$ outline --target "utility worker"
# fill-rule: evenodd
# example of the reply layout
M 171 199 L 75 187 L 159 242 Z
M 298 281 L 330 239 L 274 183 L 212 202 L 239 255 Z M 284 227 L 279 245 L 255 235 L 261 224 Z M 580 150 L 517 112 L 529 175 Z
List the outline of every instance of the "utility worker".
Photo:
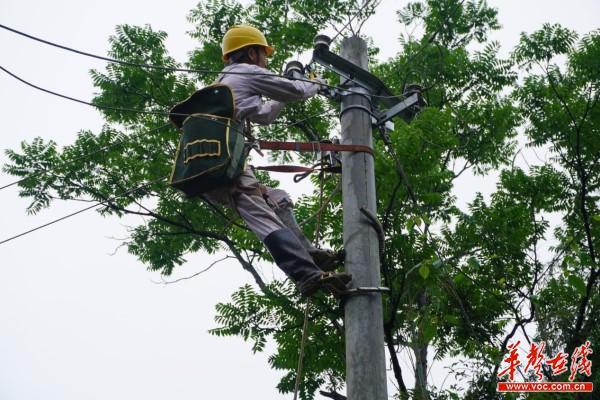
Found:
M 324 272 L 335 268 L 340 256 L 332 252 L 315 248 L 304 235 L 296 221 L 292 210 L 293 204 L 288 194 L 284 190 L 267 187 L 259 183 L 251 170 L 247 167 L 233 184 L 207 193 L 207 199 L 235 208 L 250 228 L 266 246 L 278 266 L 296 283 L 301 294 L 306 297 L 311 295 L 321 288 L 343 288 L 352 279 L 349 274 L 342 273 Z M 235 120 L 267 125 L 274 121 L 284 106 L 285 102 L 306 99 L 317 94 L 320 86 L 318 82 L 313 83 L 283 78 L 274 74 L 266 69 L 266 58 L 272 55 L 274 50 L 268 43 L 262 32 L 252 26 L 238 25 L 230 28 L 223 37 L 222 48 L 223 60 L 226 65 L 216 82 L 229 86 L 234 94 L 235 104 Z M 228 72 L 240 72 L 249 74 L 228 74 Z

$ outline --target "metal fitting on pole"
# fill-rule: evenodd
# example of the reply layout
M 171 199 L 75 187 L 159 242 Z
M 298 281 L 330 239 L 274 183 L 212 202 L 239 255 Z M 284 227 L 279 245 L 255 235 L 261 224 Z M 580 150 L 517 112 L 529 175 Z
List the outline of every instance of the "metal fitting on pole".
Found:
M 304 68 L 301 62 L 297 61 L 290 61 L 286 66 L 284 74 L 286 76 L 293 79 L 300 79 L 304 78 Z

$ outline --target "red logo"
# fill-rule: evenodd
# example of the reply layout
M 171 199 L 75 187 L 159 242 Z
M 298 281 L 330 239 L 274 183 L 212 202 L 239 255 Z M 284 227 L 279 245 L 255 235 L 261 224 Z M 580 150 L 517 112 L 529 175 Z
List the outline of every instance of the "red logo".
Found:
M 589 341 L 576 348 L 570 358 L 570 368 L 567 367 L 569 353 L 559 352 L 550 359 L 544 354 L 545 342 L 531 343 L 525 355 L 526 364 L 521 373 L 525 374 L 531 370 L 535 375 L 535 382 L 515 382 L 515 373 L 521 370 L 521 361 L 519 351 L 520 340 L 507 346 L 508 355 L 502 360 L 507 366 L 498 373 L 498 378 L 507 377 L 509 382 L 498 382 L 498 391 L 505 392 L 593 392 L 593 384 L 589 382 L 573 382 L 578 374 L 590 377 L 592 362 L 587 358 L 593 352 Z M 544 365 L 550 369 L 552 376 L 559 375 L 570 370 L 569 382 L 543 382 Z

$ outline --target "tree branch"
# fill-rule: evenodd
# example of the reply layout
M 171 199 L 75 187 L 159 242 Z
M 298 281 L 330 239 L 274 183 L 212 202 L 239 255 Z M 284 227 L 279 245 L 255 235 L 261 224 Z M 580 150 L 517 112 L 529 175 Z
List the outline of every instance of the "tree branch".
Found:
M 334 400 L 347 400 L 347 397 L 338 393 L 334 391 L 332 392 L 328 392 L 320 390 L 319 392 L 322 396 L 330 398 Z
M 184 277 L 171 281 L 165 281 L 159 282 L 153 281 L 153 283 L 158 284 L 167 285 L 176 283 L 185 280 L 191 279 L 205 272 L 206 272 L 219 263 L 227 259 L 232 258 L 234 258 L 228 255 L 212 263 L 207 267 L 200 271 L 189 276 Z

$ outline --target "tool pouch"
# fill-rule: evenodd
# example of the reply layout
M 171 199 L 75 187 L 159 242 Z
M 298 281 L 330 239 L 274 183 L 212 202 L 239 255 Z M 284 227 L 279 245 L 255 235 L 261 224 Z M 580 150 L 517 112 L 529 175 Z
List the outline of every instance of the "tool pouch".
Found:
M 196 196 L 216 188 L 229 185 L 238 177 L 244 167 L 247 153 L 241 124 L 234 121 L 235 109 L 233 94 L 230 88 L 226 85 L 216 84 L 197 91 L 187 99 L 177 104 L 171 109 L 169 118 L 182 132 L 177 151 L 170 180 L 170 184 L 190 197 Z

